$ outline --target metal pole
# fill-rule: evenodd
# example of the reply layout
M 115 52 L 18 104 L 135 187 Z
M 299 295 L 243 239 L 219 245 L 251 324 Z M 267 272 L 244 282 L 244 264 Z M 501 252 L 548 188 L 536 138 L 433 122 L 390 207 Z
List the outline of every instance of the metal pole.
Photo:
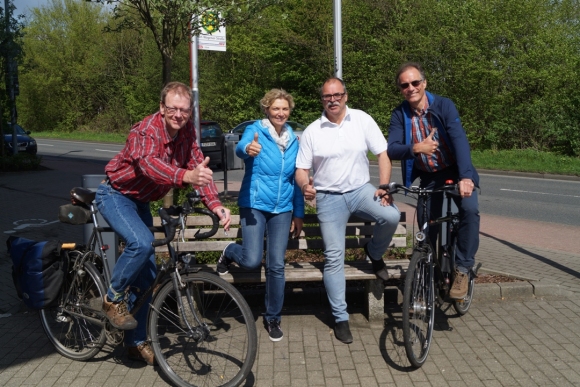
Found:
M 193 99 L 193 121 L 196 132 L 196 141 L 198 146 L 200 146 L 201 133 L 200 124 L 199 98 L 198 77 L 198 37 L 196 34 L 191 40 L 190 46 L 191 78 L 191 84 Z M 194 29 L 197 25 L 197 19 L 195 16 L 192 20 L 192 26 Z
M 341 4 L 341 0 L 334 0 L 333 14 L 334 16 L 333 20 L 334 34 L 335 65 L 335 77 L 342 79 L 342 37 Z
M 228 160 L 227 143 L 224 137 L 222 155 L 223 155 L 222 166 L 222 168 L 224 176 L 224 198 L 227 198 L 228 192 Z

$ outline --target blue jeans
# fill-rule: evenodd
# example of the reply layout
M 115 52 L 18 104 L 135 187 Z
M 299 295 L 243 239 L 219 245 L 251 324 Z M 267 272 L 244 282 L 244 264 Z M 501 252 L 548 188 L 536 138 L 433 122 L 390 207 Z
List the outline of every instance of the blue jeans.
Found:
M 266 321 L 274 319 L 280 322 L 284 298 L 285 280 L 284 263 L 292 216 L 292 212 L 276 214 L 249 208 L 240 208 L 240 215 L 244 245 L 230 244 L 224 251 L 225 256 L 230 260 L 234 261 L 241 267 L 245 269 L 253 269 L 259 267 L 262 261 L 264 246 L 264 236 L 266 236 L 266 249 L 265 272 L 266 278 L 265 305 L 266 309 L 265 316 Z
M 154 238 L 148 227 L 153 226 L 153 219 L 150 210 L 149 203 L 143 203 L 130 198 L 113 189 L 110 185 L 102 183 L 96 192 L 95 202 L 100 213 L 110 226 L 126 243 L 124 250 L 117 260 L 112 274 L 111 283 L 107 291 L 107 295 L 110 300 L 115 301 L 123 299 L 128 289 L 128 306 L 130 311 L 140 292 L 147 289 L 154 281 L 156 274 L 156 264 L 154 250 L 151 244 Z M 134 316 L 138 323 L 137 327 L 133 330 L 125 331 L 125 345 L 130 346 L 136 346 L 147 340 L 147 318 L 151 296 Z
M 453 200 L 458 207 L 459 215 L 459 225 L 457 231 L 457 243 L 455 263 L 457 269 L 466 274 L 474 265 L 475 257 L 479 244 L 479 235 L 480 217 L 478 209 L 478 198 L 477 191 L 474 190 L 471 196 L 464 198 L 453 196 Z M 450 180 L 458 182 L 459 176 L 456 166 L 452 166 L 439 172 L 431 173 L 424 172 L 420 174 L 420 186 L 429 189 L 435 188 L 444 185 L 445 181 Z M 441 216 L 444 197 L 444 193 L 438 193 L 431 196 L 427 203 L 427 209 L 431 219 L 437 218 Z M 433 246 L 437 246 L 437 235 L 440 228 L 430 228 L 429 233 L 430 240 Z M 422 213 L 418 213 L 419 224 L 423 224 Z M 421 208 L 421 199 L 418 203 L 418 208 Z
M 347 321 L 349 317 L 345 297 L 346 283 L 344 271 L 346 225 L 351 214 L 375 221 L 373 236 L 367 247 L 367 251 L 373 258 L 382 257 L 389 246 L 400 219 L 400 213 L 396 205 L 386 206 L 380 206 L 380 199 L 373 196 L 377 188 L 368 183 L 357 189 L 346 193 L 335 193 L 324 191 L 318 191 L 316 195 L 317 214 L 325 247 L 324 251 L 325 263 L 323 279 L 335 322 Z

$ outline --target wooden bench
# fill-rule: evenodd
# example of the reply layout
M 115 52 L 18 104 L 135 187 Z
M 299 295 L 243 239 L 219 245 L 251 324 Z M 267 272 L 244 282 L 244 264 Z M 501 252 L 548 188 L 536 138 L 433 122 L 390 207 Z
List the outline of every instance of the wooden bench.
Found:
M 186 241 L 193 239 L 194 234 L 200 230 L 204 231 L 211 225 L 209 217 L 203 216 L 191 216 L 187 218 L 187 227 L 184 234 L 185 242 L 174 242 L 174 248 L 180 252 L 201 252 L 214 251 L 221 252 L 230 243 L 235 242 L 241 244 L 242 232 L 239 215 L 232 215 L 232 222 L 230 230 L 226 234 L 222 227 L 212 238 L 196 241 Z M 382 321 L 384 317 L 384 284 L 382 280 L 377 280 L 373 272 L 371 263 L 365 260 L 345 261 L 345 275 L 347 281 L 357 280 L 365 283 L 366 299 L 365 313 L 369 321 Z M 299 239 L 288 239 L 288 250 L 324 249 L 317 217 L 311 214 L 306 214 L 304 221 L 304 226 Z M 285 269 L 286 282 L 299 282 L 322 281 L 323 275 L 323 262 L 292 262 L 286 264 Z M 346 248 L 361 248 L 369 242 L 372 235 L 374 223 L 354 216 L 347 223 L 345 242 Z M 263 266 L 254 270 L 245 270 L 234 264 L 230 267 L 230 272 L 221 277 L 229 282 L 237 284 L 258 283 L 265 283 L 265 275 Z M 406 214 L 403 212 L 390 247 L 406 247 L 406 238 L 407 232 L 405 224 Z M 389 271 L 396 279 L 404 277 L 408 264 L 408 259 L 385 261 Z M 215 264 L 198 264 L 204 271 L 215 272 Z M 167 246 L 157 247 L 157 252 L 167 252 Z M 154 226 L 161 226 L 160 218 L 154 218 Z M 161 233 L 155 238 L 161 238 Z

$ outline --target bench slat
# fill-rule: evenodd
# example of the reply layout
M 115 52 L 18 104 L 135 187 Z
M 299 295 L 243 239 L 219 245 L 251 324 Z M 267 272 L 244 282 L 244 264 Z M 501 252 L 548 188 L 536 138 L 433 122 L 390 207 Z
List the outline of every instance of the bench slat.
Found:
M 368 236 L 372 236 L 373 232 L 373 226 L 371 225 L 347 224 L 346 235 L 351 236 L 358 236 L 363 235 Z M 232 228 L 225 234 L 223 228 L 220 228 L 216 234 L 209 239 L 223 239 L 242 238 L 242 228 Z M 300 236 L 301 238 L 310 237 L 322 237 L 321 232 L 319 227 L 304 227 Z M 209 228 L 202 228 L 197 227 L 185 229 L 184 237 L 187 239 L 193 239 L 195 235 L 198 231 L 205 232 L 209 231 Z M 395 235 L 406 234 L 406 227 L 400 223 L 395 231 Z M 163 238 L 163 233 L 155 233 L 155 238 L 159 239 Z
M 211 226 L 211 219 L 207 216 L 187 216 L 187 226 Z M 319 223 L 316 214 L 305 214 L 304 221 L 305 225 L 311 224 L 315 224 Z M 349 223 L 370 223 L 370 221 L 354 215 L 349 218 Z M 231 215 L 231 226 L 240 226 L 240 215 Z M 404 224 L 406 221 L 406 212 L 402 212 L 399 222 Z M 161 221 L 159 217 L 154 217 L 154 226 L 161 226 Z
M 323 262 L 300 262 L 300 263 L 285 264 L 285 274 L 286 282 L 302 282 L 321 281 L 323 277 L 323 270 L 324 266 Z M 231 264 L 229 273 L 220 277 L 231 283 L 265 283 L 265 272 L 263 267 L 252 270 L 245 270 Z M 377 278 L 372 271 L 372 265 L 366 261 L 345 261 L 345 274 L 346 280 L 373 280 Z M 408 260 L 389 260 L 385 262 L 390 274 L 395 278 L 404 278 L 409 262 Z M 215 270 L 215 265 L 199 265 L 203 271 L 217 274 Z
M 205 251 L 222 251 L 226 246 L 235 241 L 213 240 L 199 240 L 201 241 L 183 242 L 174 242 L 173 246 L 178 251 L 202 252 Z M 293 239 L 288 242 L 287 250 L 323 249 L 324 248 L 322 239 Z M 346 248 L 361 248 L 370 241 L 370 238 L 349 238 L 345 240 Z M 406 237 L 402 236 L 395 236 L 392 241 L 390 247 L 406 247 Z M 168 250 L 165 245 L 156 248 L 156 252 L 167 252 Z

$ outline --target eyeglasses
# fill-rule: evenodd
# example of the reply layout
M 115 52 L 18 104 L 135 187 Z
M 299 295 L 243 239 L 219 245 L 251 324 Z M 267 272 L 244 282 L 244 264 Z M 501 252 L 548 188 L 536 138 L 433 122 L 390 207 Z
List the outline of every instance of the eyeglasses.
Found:
M 175 115 L 178 111 L 180 112 L 182 116 L 189 116 L 191 113 L 191 107 L 187 108 L 179 108 L 168 106 L 164 104 L 166 113 L 171 116 Z
M 399 84 L 399 87 L 403 90 L 407 89 L 410 85 L 411 85 L 416 88 L 425 80 L 422 79 L 420 80 L 416 80 L 409 83 L 405 83 Z
M 337 100 L 335 101 L 340 101 L 346 93 L 347 92 L 345 92 L 341 93 L 327 94 L 322 95 L 322 100 L 326 101 Z

